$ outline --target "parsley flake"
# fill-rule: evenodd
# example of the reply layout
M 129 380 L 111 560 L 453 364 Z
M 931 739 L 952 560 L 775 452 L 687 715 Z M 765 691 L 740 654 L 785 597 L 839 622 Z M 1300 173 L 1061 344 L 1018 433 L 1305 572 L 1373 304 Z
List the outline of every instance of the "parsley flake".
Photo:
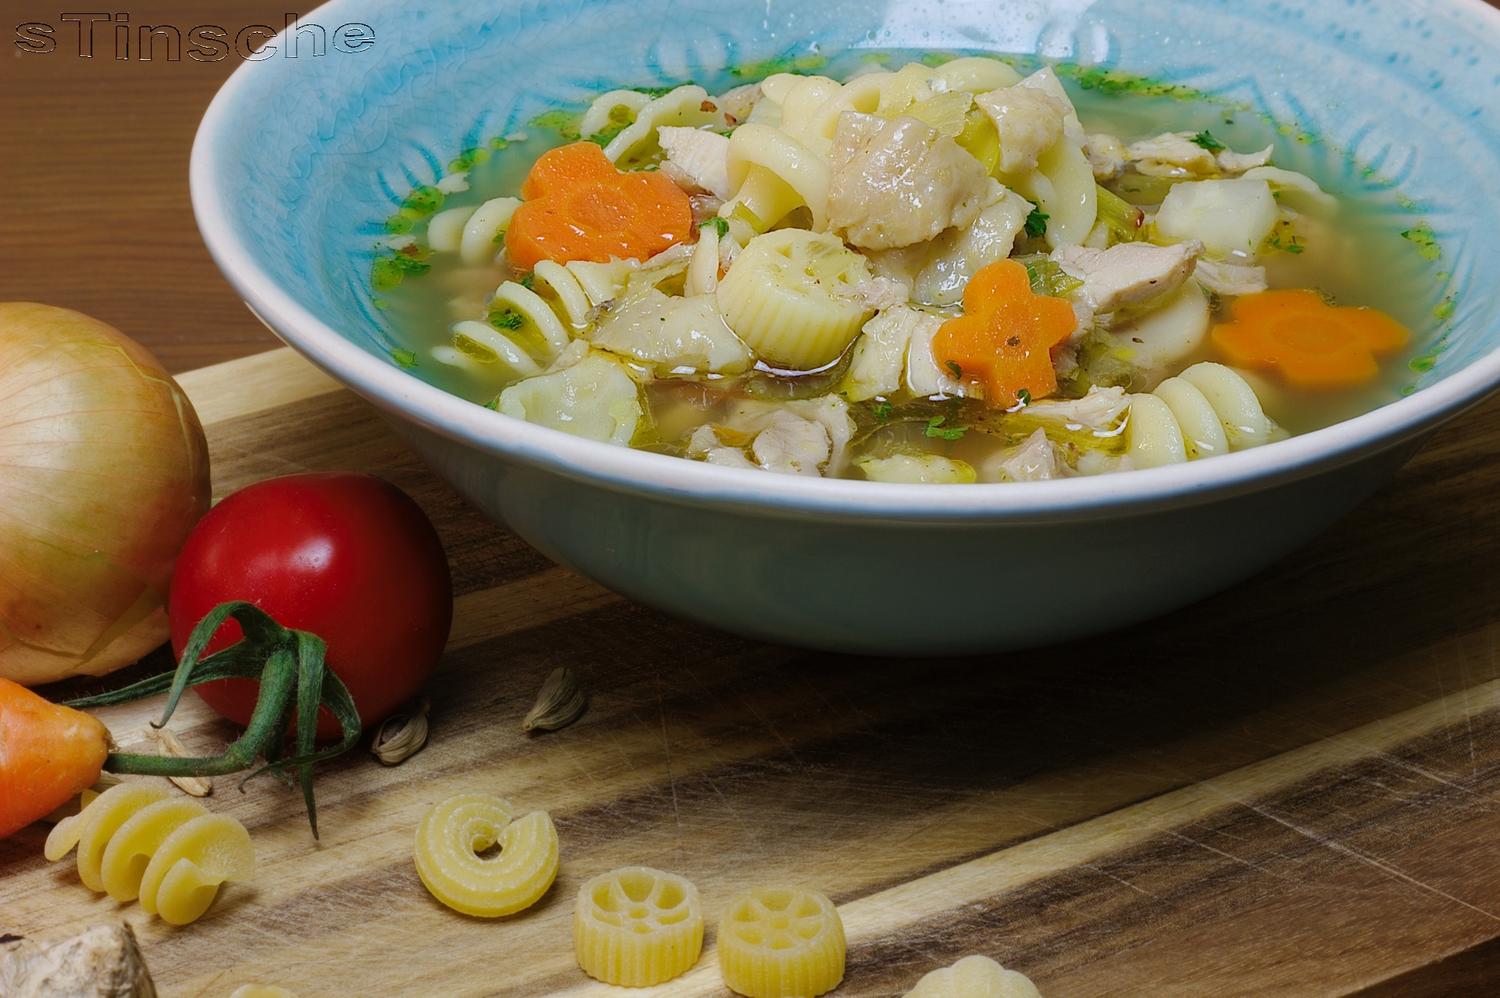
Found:
M 521 315 L 510 309 L 503 309 L 490 313 L 488 319 L 489 323 L 497 329 L 515 331 L 520 329 L 524 322 Z
M 1025 221 L 1024 230 L 1027 236 L 1035 238 L 1045 236 L 1050 215 L 1044 212 L 1039 208 L 1034 208 L 1028 215 Z
M 876 418 L 882 422 L 887 421 L 891 418 L 894 408 L 891 402 L 884 400 L 879 400 L 873 407 L 873 412 Z
M 1016 398 L 1017 404 L 1021 407 L 1029 406 L 1032 402 L 1032 396 L 1028 389 L 1022 388 L 1016 393 Z
M 966 432 L 966 427 L 945 427 L 946 417 L 942 416 L 936 416 L 929 419 L 924 432 L 927 438 L 940 439 L 948 441 L 956 441 L 962 439 Z
M 719 238 L 725 238 L 729 233 L 729 225 L 727 219 L 716 216 L 704 224 L 714 229 Z
M 1211 153 L 1216 153 L 1226 150 L 1226 145 L 1219 140 L 1208 130 L 1204 130 L 1193 136 L 1189 141 Z

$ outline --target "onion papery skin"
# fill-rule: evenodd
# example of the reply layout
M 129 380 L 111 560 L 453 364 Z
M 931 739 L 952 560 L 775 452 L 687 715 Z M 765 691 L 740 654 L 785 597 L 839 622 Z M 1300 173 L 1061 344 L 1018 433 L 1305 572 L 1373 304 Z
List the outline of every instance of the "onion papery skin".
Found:
M 0 303 L 0 676 L 32 686 L 80 675 L 103 675 L 134 662 L 166 640 L 169 631 L 165 605 L 175 561 L 191 529 L 208 508 L 211 496 L 208 452 L 202 426 L 188 398 L 148 351 L 111 326 L 77 312 L 33 303 Z

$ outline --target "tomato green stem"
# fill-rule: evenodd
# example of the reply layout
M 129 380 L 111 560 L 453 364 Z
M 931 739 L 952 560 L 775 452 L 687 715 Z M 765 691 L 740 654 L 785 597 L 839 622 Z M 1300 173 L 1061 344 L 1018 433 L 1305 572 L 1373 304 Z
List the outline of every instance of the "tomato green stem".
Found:
M 155 676 L 115 691 L 72 701 L 69 706 L 84 708 L 124 703 L 167 692 L 169 697 L 158 727 L 167 724 L 188 687 L 228 678 L 259 679 L 260 687 L 254 711 L 242 736 L 216 757 L 175 757 L 111 752 L 103 768 L 113 773 L 163 776 L 202 776 L 225 775 L 249 770 L 262 755 L 267 764 L 250 772 L 240 784 L 266 772 L 296 772 L 315 839 L 318 835 L 316 803 L 313 792 L 313 766 L 352 749 L 361 736 L 361 725 L 353 699 L 344 683 L 326 668 L 326 645 L 317 635 L 285 628 L 251 603 L 235 602 L 218 605 L 193 629 L 175 672 Z M 239 643 L 207 657 L 202 656 L 207 644 L 230 617 L 239 622 L 245 637 Z M 328 710 L 340 724 L 342 736 L 338 744 L 316 751 L 317 720 L 320 707 Z M 287 731 L 293 720 L 296 724 L 294 755 L 283 758 Z

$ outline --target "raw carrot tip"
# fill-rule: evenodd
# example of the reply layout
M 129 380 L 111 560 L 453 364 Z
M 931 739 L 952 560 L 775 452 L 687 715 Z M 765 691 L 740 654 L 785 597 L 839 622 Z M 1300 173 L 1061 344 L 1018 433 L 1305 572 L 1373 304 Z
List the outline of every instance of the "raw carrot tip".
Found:
M 1076 317 L 1070 304 L 1061 299 L 1033 294 L 1025 266 L 1013 260 L 1005 260 L 987 265 L 975 274 L 964 291 L 965 315 L 944 322 L 933 339 L 934 355 L 940 364 L 957 369 L 963 379 L 981 384 L 989 403 L 1008 407 L 1025 394 L 1040 399 L 1057 391 L 1056 375 L 1050 351 L 1068 338 L 1076 327 Z
M 525 201 L 512 217 L 504 239 L 510 264 L 527 271 L 543 259 L 561 263 L 577 260 L 607 262 L 613 258 L 644 260 L 680 242 L 690 241 L 692 233 L 692 210 L 688 195 L 660 172 L 620 172 L 596 144 L 584 141 L 550 150 L 536 161 L 520 191 Z
M 1291 384 L 1311 388 L 1342 388 L 1370 381 L 1378 375 L 1377 359 L 1403 349 L 1410 340 L 1409 330 L 1385 313 L 1369 307 L 1335 307 L 1312 290 L 1276 290 L 1245 296 L 1232 302 L 1229 322 L 1215 326 L 1211 339 L 1232 364 L 1243 367 L 1276 370 Z

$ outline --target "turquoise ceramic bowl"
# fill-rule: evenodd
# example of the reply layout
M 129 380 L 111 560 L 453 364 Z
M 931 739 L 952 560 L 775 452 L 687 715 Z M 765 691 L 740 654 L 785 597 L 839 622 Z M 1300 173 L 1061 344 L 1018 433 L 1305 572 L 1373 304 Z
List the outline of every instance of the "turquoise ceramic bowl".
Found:
M 619 0 L 443 4 L 439 12 L 391 0 L 335 0 L 304 18 L 330 29 L 356 20 L 372 27 L 376 41 L 361 52 L 289 59 L 281 52 L 239 69 L 210 106 L 191 161 L 194 206 L 208 247 L 247 303 L 286 342 L 384 411 L 433 467 L 476 504 L 553 558 L 645 604 L 760 638 L 828 649 L 893 653 L 951 653 L 1043 644 L 1148 618 L 1237 582 L 1309 539 L 1387 480 L 1431 429 L 1488 396 L 1500 382 L 1500 203 L 1500 15 L 1477 0 L 1154 0 L 823 0 Z M 1152 75 L 1296 124 L 1279 141 L 1278 162 L 1310 172 L 1332 189 L 1366 195 L 1411 226 L 1430 225 L 1443 251 L 1443 275 L 1431 288 L 1433 362 L 1410 397 L 1334 427 L 1263 448 L 1178 467 L 1025 485 L 903 486 L 779 477 L 619 449 L 518 422 L 441 392 L 390 361 L 391 340 L 368 289 L 374 232 L 408 190 L 437 179 L 454 153 L 612 85 L 722 79 L 728 66 L 777 57 L 864 47 L 1001 51 Z

